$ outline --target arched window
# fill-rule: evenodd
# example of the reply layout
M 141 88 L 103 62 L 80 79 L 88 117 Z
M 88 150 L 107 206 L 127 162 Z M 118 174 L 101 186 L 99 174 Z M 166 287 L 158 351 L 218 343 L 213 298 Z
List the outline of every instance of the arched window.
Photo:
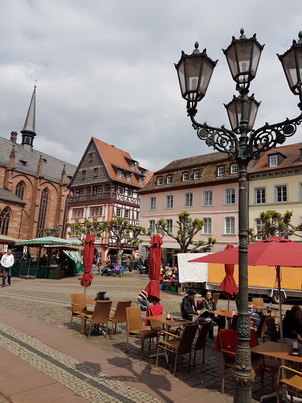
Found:
M 24 198 L 24 196 L 25 184 L 23 180 L 21 180 L 16 186 L 16 190 L 15 192 L 16 196 L 23 200 Z
M 43 231 L 45 227 L 45 223 L 47 210 L 49 196 L 49 192 L 48 188 L 45 188 L 42 192 L 41 196 L 39 213 L 37 227 L 37 237 L 42 237 L 43 235 Z
M 11 210 L 7 207 L 3 209 L 0 215 L 0 234 L 4 235 L 8 235 L 8 231 L 10 220 L 11 215 L 10 211 Z

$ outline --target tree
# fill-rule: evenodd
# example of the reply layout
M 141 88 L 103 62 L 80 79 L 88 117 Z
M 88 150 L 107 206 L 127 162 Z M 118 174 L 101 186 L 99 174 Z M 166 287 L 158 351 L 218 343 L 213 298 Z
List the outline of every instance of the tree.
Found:
M 104 231 L 108 232 L 110 238 L 112 242 L 115 246 L 117 250 L 117 265 L 121 265 L 121 259 L 124 248 L 129 245 L 133 246 L 137 246 L 142 241 L 138 239 L 139 235 L 142 235 L 146 233 L 146 231 L 143 227 L 131 224 L 126 220 L 120 217 L 104 222 L 103 225 Z
M 68 233 L 68 235 L 72 236 L 76 236 L 83 244 L 84 242 L 85 236 L 88 234 L 93 234 L 99 237 L 101 237 L 105 229 L 104 224 L 103 222 L 95 221 L 91 221 L 87 219 L 86 219 L 82 222 L 78 221 L 74 223 L 67 223 L 66 226 L 72 229 Z
M 145 228 L 130 223 L 126 220 L 120 217 L 105 222 L 93 221 L 86 219 L 82 222 L 71 223 L 67 223 L 67 227 L 71 227 L 71 231 L 67 234 L 75 236 L 83 242 L 84 239 L 84 235 L 91 233 L 101 238 L 109 238 L 110 242 L 117 250 L 117 265 L 121 265 L 121 259 L 123 251 L 126 246 L 135 246 L 142 242 L 138 239 L 139 235 L 145 234 L 146 232 Z
M 196 218 L 192 219 L 187 211 L 183 211 L 178 215 L 177 226 L 177 235 L 173 235 L 167 228 L 166 222 L 164 219 L 160 219 L 157 224 L 166 234 L 177 241 L 180 247 L 180 253 L 190 253 L 194 252 L 203 248 L 210 247 L 216 243 L 216 239 L 208 236 L 208 242 L 206 243 L 202 240 L 198 241 L 194 241 L 194 236 L 202 230 L 204 224 L 203 220 Z
M 261 228 L 255 236 L 253 229 L 249 229 L 250 239 L 253 241 L 258 237 L 265 239 L 275 236 L 279 236 L 285 238 L 294 235 L 300 237 L 302 236 L 298 232 L 302 230 L 302 225 L 294 226 L 290 223 L 293 212 L 291 211 L 286 211 L 283 215 L 275 210 L 268 210 L 260 213 L 261 224 Z

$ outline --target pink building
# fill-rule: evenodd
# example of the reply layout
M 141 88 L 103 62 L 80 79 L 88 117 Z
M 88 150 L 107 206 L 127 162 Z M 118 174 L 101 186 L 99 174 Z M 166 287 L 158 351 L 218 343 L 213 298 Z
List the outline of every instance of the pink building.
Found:
M 197 218 L 205 220 L 203 230 L 197 235 L 196 240 L 201 240 L 207 241 L 208 237 L 214 237 L 217 241 L 211 251 L 221 251 L 228 243 L 238 244 L 238 181 L 237 164 L 233 161 L 229 161 L 226 154 L 216 152 L 208 154 L 173 161 L 163 168 L 157 171 L 145 187 L 139 191 L 140 197 L 140 209 L 141 219 L 140 224 L 144 227 L 150 229 L 150 233 L 156 233 L 156 223 L 161 218 L 165 219 L 170 232 L 175 235 L 177 231 L 176 225 L 178 214 L 184 211 L 189 212 L 192 219 Z M 174 257 L 179 249 L 178 243 L 166 234 L 163 239 L 163 258 L 165 262 L 174 263 Z M 141 253 L 143 257 L 147 256 L 150 237 L 146 236 L 143 239 Z

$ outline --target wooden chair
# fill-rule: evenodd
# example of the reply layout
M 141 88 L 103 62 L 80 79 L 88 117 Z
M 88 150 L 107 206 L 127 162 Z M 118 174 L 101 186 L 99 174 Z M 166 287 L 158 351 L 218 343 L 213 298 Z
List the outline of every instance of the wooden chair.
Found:
M 92 314 L 93 311 L 88 311 L 87 309 L 86 298 L 86 294 L 84 293 L 77 293 L 75 294 L 71 294 L 71 319 L 70 323 L 69 328 L 72 328 L 73 318 L 76 317 L 82 319 L 82 315 L 85 313 L 86 314 Z
M 115 324 L 115 331 L 116 333 L 117 324 L 120 323 L 126 323 L 127 321 L 126 312 L 126 308 L 131 306 L 132 300 L 127 300 L 129 301 L 118 301 L 117 304 L 116 308 L 114 312 L 109 314 L 109 318 L 108 318 L 112 325 L 111 330 L 111 337 L 113 334 L 113 330 Z
M 215 302 L 216 306 L 217 306 L 220 295 L 220 292 L 216 293 L 213 293 L 213 301 Z
M 238 319 L 238 314 L 234 314 L 236 315 L 233 315 L 231 322 L 230 330 L 231 329 L 232 329 L 236 331 L 237 327 Z
M 176 373 L 176 370 L 178 358 L 180 355 L 189 354 L 189 363 L 188 367 L 190 371 L 191 354 L 192 350 L 192 344 L 199 324 L 192 324 L 186 325 L 181 337 L 175 335 L 166 331 L 162 331 L 161 334 L 174 338 L 157 342 L 156 366 L 158 367 L 159 350 L 162 349 L 174 355 L 174 368 L 173 373 L 175 377 Z
M 223 329 L 218 332 L 219 351 L 221 351 L 222 361 L 223 366 L 222 367 L 222 376 L 221 393 L 224 393 L 225 379 L 225 373 L 227 369 L 235 369 L 235 359 L 237 342 L 237 338 L 236 331 L 232 329 L 227 330 Z M 257 359 L 252 362 L 252 371 L 254 376 L 261 375 L 261 382 L 263 379 L 263 373 L 264 369 L 259 360 Z
M 280 395 L 279 397 L 280 390 L 285 390 L 291 397 L 291 402 L 294 397 L 302 398 L 302 372 L 282 365 L 279 369 L 277 377 L 277 402 L 280 403 Z
M 158 341 L 158 333 L 157 331 L 145 329 L 143 325 L 140 307 L 130 307 L 126 309 L 127 325 L 127 329 L 126 334 L 127 332 L 126 347 L 126 353 L 128 353 L 129 339 L 130 336 L 137 337 L 141 337 L 141 350 L 142 358 L 144 358 L 144 339 L 150 339 L 150 343 L 152 338 L 156 337 Z M 150 349 L 150 344 L 149 346 Z
M 163 313 L 163 306 L 161 305 L 151 305 L 147 308 L 146 315 L 145 326 L 150 326 L 151 330 L 155 330 L 155 331 L 159 332 L 164 329 L 163 328 L 162 324 L 158 322 L 152 321 L 149 320 L 148 317 L 151 316 L 159 315 Z
M 270 316 L 263 314 L 260 319 L 260 321 L 256 330 L 256 333 L 257 339 L 262 339 L 263 343 L 265 340 L 265 336 L 266 324 L 265 320 Z
M 209 331 L 211 327 L 211 322 L 204 322 L 200 329 L 200 326 L 198 336 L 195 340 L 192 346 L 193 352 L 194 350 L 193 361 L 193 369 L 195 369 L 196 353 L 199 350 L 203 350 L 203 361 L 202 361 L 204 364 L 205 354 L 205 350 L 206 338 Z
M 265 324 L 267 328 L 269 340 L 275 342 L 279 341 L 278 340 L 278 332 L 276 327 L 275 320 L 273 317 L 270 316 L 265 319 Z
M 86 323 L 87 321 L 90 322 L 89 331 L 87 337 L 90 337 L 91 329 L 92 325 L 102 325 L 106 324 L 106 332 L 102 331 L 106 338 L 107 337 L 108 327 L 109 316 L 112 303 L 112 301 L 96 301 L 95 307 L 93 313 L 91 314 L 84 314 L 83 316 L 84 328 L 85 331 Z

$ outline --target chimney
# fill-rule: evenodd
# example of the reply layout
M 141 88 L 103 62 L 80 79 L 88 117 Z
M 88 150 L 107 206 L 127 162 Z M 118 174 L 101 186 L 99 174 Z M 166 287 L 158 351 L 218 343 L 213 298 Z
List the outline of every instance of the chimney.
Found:
M 11 142 L 15 143 L 16 145 L 17 139 L 17 135 L 18 135 L 16 131 L 12 131 L 10 135 L 10 138 Z

